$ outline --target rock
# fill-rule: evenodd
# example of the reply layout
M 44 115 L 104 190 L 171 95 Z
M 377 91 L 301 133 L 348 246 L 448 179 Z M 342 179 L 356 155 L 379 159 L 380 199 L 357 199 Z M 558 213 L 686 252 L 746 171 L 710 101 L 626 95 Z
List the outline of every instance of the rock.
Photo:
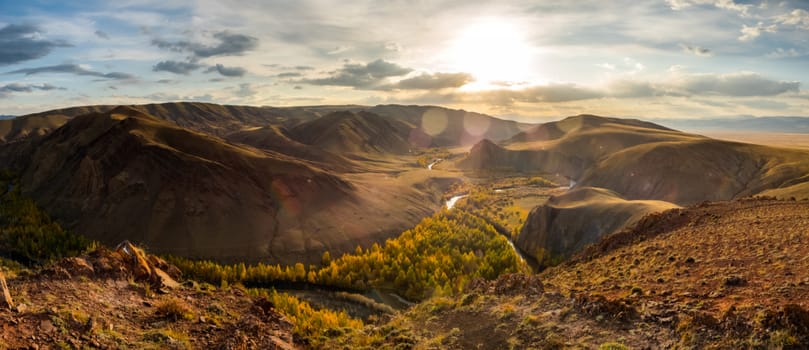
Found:
M 737 276 L 730 276 L 725 279 L 724 285 L 733 287 L 738 286 L 743 286 L 747 284 L 747 282 L 743 277 Z
M 93 267 L 86 259 L 79 257 L 69 257 L 61 261 L 59 265 L 66 270 L 73 276 L 85 276 L 89 277 L 94 275 L 95 272 Z
M 50 320 L 42 320 L 41 322 L 40 320 L 39 328 L 42 333 L 51 333 L 55 331 L 56 329 Z
M 18 313 L 22 313 L 26 312 L 28 308 L 26 304 L 24 303 L 19 303 L 21 304 L 17 305 L 16 310 Z

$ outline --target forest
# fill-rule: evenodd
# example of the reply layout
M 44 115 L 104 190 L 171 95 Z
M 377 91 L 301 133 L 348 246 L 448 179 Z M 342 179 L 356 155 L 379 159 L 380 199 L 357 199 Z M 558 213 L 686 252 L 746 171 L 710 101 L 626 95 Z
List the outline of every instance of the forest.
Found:
M 523 271 L 528 269 L 511 248 L 505 236 L 501 235 L 485 220 L 464 210 L 444 210 L 424 219 L 416 226 L 397 237 L 389 239 L 381 245 L 375 244 L 365 249 L 358 246 L 353 253 L 334 258 L 328 252 L 324 252 L 320 266 L 305 266 L 300 263 L 290 266 L 259 264 L 248 266 L 244 264 L 221 265 L 211 261 L 198 261 L 175 257 L 166 257 L 190 277 L 218 285 L 238 283 L 253 287 L 272 287 L 285 282 L 298 282 L 327 287 L 337 287 L 349 290 L 364 291 L 374 289 L 393 290 L 408 299 L 417 301 L 436 295 L 452 295 L 462 290 L 466 283 L 475 278 L 493 279 L 504 273 Z

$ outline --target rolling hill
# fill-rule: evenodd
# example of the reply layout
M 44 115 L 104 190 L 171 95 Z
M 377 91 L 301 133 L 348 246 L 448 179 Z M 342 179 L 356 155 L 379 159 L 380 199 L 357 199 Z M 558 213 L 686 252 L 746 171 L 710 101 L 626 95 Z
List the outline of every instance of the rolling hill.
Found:
M 339 154 L 406 154 L 411 152 L 414 147 L 410 145 L 409 138 L 412 128 L 398 120 L 384 117 L 368 112 L 344 112 L 335 112 L 298 125 L 290 130 L 290 135 L 299 142 Z
M 311 224 L 304 212 L 324 211 L 352 193 L 352 185 L 340 178 L 285 155 L 255 152 L 230 145 L 218 139 L 177 127 L 133 109 L 121 107 L 107 113 L 89 114 L 76 117 L 40 141 L 22 173 L 21 187 L 53 216 L 92 238 L 108 243 L 127 239 L 144 243 L 160 252 L 193 256 L 226 258 L 238 255 L 250 259 L 272 256 L 287 250 L 272 246 L 273 242 L 281 242 L 289 230 Z
M 147 245 L 155 252 L 226 261 L 262 261 L 278 263 L 317 262 L 324 250 L 336 255 L 353 250 L 358 245 L 369 246 L 407 229 L 439 208 L 442 193 L 457 178 L 423 169 L 393 177 L 386 173 L 340 173 L 347 165 L 338 163 L 343 159 L 317 147 L 302 144 L 287 138 L 278 129 L 260 130 L 262 136 L 250 131 L 230 135 L 231 139 L 241 138 L 244 143 L 255 141 L 255 147 L 240 146 L 212 135 L 189 130 L 131 107 L 118 107 L 110 111 L 77 116 L 45 136 L 7 144 L 0 148 L 0 162 L 21 174 L 21 188 L 50 214 L 69 227 L 107 244 L 128 240 Z M 270 142 L 265 149 L 259 149 L 261 142 Z
M 407 135 L 412 147 L 438 147 L 470 145 L 485 138 L 496 140 L 504 140 L 533 125 L 500 119 L 477 113 L 431 106 L 413 106 L 391 105 L 367 106 L 349 105 L 286 107 L 261 107 L 222 105 L 194 102 L 174 102 L 169 103 L 138 105 L 128 106 L 144 113 L 169 121 L 181 127 L 221 137 L 247 129 L 275 126 L 290 130 L 300 124 L 311 121 L 334 112 L 368 112 L 390 119 L 394 119 L 417 131 L 412 135 Z M 111 105 L 99 105 L 66 108 L 33 114 L 24 117 L 57 118 L 63 122 L 70 118 L 92 112 L 106 112 L 116 107 Z
M 456 163 L 458 167 L 473 171 L 490 171 L 536 173 L 562 176 L 570 179 L 579 187 L 603 188 L 626 200 L 653 200 L 669 202 L 672 207 L 693 204 L 708 200 L 715 201 L 728 200 L 762 194 L 801 198 L 808 197 L 809 152 L 795 149 L 785 149 L 717 140 L 673 130 L 647 122 L 582 115 L 538 126 L 499 144 L 485 140 L 472 147 L 468 155 Z M 589 237 L 588 242 L 595 242 L 597 238 L 630 224 L 632 220 L 617 220 L 616 218 L 638 217 L 650 211 L 637 206 L 618 205 L 615 201 L 602 198 L 589 203 L 599 203 L 596 207 L 616 205 L 615 211 L 638 210 L 635 214 L 610 214 L 611 219 L 594 215 L 586 217 L 592 222 L 610 221 L 611 225 L 594 224 L 588 227 L 582 226 L 581 216 L 567 215 L 557 217 L 552 203 L 546 209 L 539 208 L 529 215 L 528 223 L 518 239 L 523 249 L 532 254 L 541 250 L 567 255 L 582 247 L 573 248 L 579 237 Z M 545 230 L 563 228 L 566 249 L 545 239 Z M 572 205 L 583 208 L 588 207 L 573 199 Z M 540 242 L 529 242 L 536 237 Z M 563 197 L 560 204 L 568 200 Z
M 304 160 L 311 161 L 324 168 L 340 172 L 349 171 L 359 166 L 347 158 L 315 146 L 304 144 L 292 139 L 287 135 L 290 133 L 281 127 L 275 126 L 266 126 L 242 130 L 225 135 L 223 138 L 229 142 L 253 147 L 262 150 L 280 153 Z
M 541 261 L 568 258 L 572 253 L 580 251 L 586 246 L 597 242 L 603 236 L 634 224 L 648 214 L 678 207 L 674 204 L 662 201 L 646 200 L 625 200 L 614 192 L 599 188 L 579 187 L 559 196 L 551 197 L 546 204 L 534 208 L 530 213 L 514 245 Z

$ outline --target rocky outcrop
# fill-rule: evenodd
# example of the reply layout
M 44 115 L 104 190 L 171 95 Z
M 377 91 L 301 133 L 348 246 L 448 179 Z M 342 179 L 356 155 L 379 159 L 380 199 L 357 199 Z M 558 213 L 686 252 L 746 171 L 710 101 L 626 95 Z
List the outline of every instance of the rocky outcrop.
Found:
M 165 292 L 169 289 L 177 288 L 180 284 L 175 280 L 183 275 L 178 268 L 155 256 L 147 254 L 144 250 L 125 240 L 112 251 L 104 247 L 100 247 L 83 256 L 65 258 L 43 270 L 42 275 L 58 279 L 72 279 L 78 277 L 124 280 L 128 279 L 149 284 L 152 290 Z

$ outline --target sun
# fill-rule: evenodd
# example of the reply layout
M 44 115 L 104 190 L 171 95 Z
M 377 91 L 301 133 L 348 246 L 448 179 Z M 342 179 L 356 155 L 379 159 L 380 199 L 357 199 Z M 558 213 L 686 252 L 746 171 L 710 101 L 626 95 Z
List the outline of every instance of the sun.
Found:
M 532 62 L 535 51 L 526 41 L 523 33 L 514 25 L 504 20 L 483 20 L 471 24 L 465 27 L 451 44 L 448 53 L 448 59 L 455 70 L 470 73 L 476 78 L 476 86 L 496 85 L 526 81 L 534 72 Z

